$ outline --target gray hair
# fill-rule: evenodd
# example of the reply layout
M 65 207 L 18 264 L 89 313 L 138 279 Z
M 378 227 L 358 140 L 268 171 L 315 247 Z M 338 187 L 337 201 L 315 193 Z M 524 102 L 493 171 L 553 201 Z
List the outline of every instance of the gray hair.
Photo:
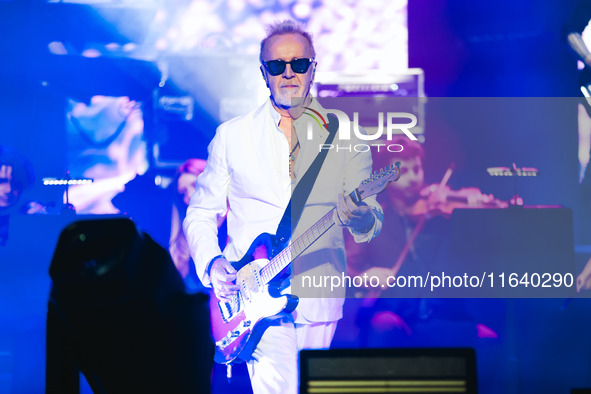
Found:
M 312 52 L 312 56 L 314 59 L 316 55 L 313 43 L 312 36 L 306 31 L 304 29 L 302 25 L 294 21 L 290 20 L 284 20 L 267 26 L 266 31 L 267 35 L 261 42 L 260 49 L 260 53 L 259 58 L 262 65 L 263 63 L 263 53 L 265 45 L 270 38 L 274 36 L 286 34 L 299 34 L 305 38 L 308 42 L 310 48 Z

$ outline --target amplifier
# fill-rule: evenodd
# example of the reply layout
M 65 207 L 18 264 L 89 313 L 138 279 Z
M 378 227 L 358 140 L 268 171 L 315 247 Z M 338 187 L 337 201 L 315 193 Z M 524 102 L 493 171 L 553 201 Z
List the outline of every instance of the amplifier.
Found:
M 315 80 L 315 94 L 321 104 L 327 109 L 337 109 L 346 113 L 352 122 L 357 115 L 358 123 L 371 134 L 375 133 L 380 127 L 380 112 L 384 132 L 386 132 L 389 113 L 393 123 L 402 124 L 409 124 L 413 115 L 416 119 L 416 124 L 409 129 L 420 141 L 424 141 L 425 117 L 425 107 L 426 99 L 424 91 L 424 74 L 422 69 L 412 68 L 395 73 L 385 73 L 373 72 L 361 74 L 329 73 L 317 72 Z M 402 130 L 398 129 L 396 133 L 400 134 Z

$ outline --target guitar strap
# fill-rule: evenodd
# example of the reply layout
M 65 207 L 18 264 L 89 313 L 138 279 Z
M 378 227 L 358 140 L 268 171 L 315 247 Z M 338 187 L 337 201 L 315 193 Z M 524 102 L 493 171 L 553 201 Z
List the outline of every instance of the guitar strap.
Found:
M 276 239 L 282 244 L 286 243 L 290 238 L 300 219 L 303 209 L 320 170 L 328 152 L 328 149 L 322 149 L 308 169 L 294 190 L 290 201 L 278 226 L 276 234 Z M 327 113 L 328 123 L 326 126 L 329 134 L 324 144 L 330 145 L 336 136 L 339 125 L 338 119 L 333 113 Z

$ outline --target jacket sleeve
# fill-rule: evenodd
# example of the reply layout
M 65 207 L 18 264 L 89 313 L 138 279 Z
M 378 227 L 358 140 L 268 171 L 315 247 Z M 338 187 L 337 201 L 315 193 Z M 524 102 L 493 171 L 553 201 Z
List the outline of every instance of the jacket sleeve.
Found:
M 352 150 L 349 154 L 350 156 L 347 161 L 344 174 L 344 190 L 349 193 L 359 186 L 361 182 L 370 177 L 372 173 L 372 160 L 371 151 L 362 148 L 358 151 Z M 379 234 L 382 228 L 383 216 L 383 211 L 375 196 L 371 196 L 362 201 L 370 207 L 375 219 L 373 227 L 368 231 L 364 233 L 358 233 L 349 227 L 349 231 L 357 243 L 369 242 Z M 351 146 L 365 146 L 362 141 L 355 137 L 351 141 Z M 361 131 L 365 134 L 365 129 Z
M 224 125 L 217 128 L 216 134 L 208 147 L 208 160 L 204 171 L 197 179 L 195 193 L 191 199 L 183 225 L 183 228 L 195 266 L 197 274 L 204 285 L 210 287 L 211 283 L 207 270 L 208 265 L 213 258 L 222 254 L 218 242 L 217 234 L 218 228 L 218 219 L 226 213 L 228 190 L 230 176 L 226 154 L 227 140 Z

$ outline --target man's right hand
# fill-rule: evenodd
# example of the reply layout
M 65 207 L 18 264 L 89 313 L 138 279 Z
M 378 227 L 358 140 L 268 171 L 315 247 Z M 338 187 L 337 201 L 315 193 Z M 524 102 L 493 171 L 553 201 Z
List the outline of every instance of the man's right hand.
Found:
M 239 289 L 239 286 L 235 284 L 236 276 L 237 278 L 236 271 L 228 260 L 222 257 L 218 257 L 212 264 L 210 272 L 210 278 L 214 292 L 217 298 L 224 301 L 230 301 L 232 297 L 236 295 Z

